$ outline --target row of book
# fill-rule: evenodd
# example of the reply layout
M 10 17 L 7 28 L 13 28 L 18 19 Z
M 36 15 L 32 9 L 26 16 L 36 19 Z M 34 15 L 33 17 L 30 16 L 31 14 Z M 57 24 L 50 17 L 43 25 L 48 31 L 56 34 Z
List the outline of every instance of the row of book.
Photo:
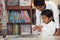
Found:
M 7 25 L 7 35 L 21 35 L 19 34 L 23 35 L 30 34 L 30 24 L 26 25 L 21 25 L 16 24 L 12 25 Z
M 7 25 L 7 35 L 18 35 L 20 31 L 20 26 L 16 24 L 17 25 Z
M 30 23 L 30 13 L 29 15 L 28 11 L 22 10 L 24 11 L 8 11 L 8 23 Z
M 18 5 L 23 6 L 31 6 L 31 0 L 7 0 L 7 2 L 6 2 L 8 6 L 14 6 Z

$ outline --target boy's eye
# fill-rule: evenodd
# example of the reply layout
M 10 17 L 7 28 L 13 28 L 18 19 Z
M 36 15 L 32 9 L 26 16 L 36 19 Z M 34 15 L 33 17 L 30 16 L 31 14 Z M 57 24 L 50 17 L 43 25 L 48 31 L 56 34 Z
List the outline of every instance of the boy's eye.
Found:
M 45 19 L 47 18 L 42 18 Z

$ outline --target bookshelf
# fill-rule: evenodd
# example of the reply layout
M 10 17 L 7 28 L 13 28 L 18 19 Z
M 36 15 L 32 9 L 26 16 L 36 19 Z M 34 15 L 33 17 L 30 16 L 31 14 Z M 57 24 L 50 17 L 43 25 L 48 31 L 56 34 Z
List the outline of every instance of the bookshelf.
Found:
M 30 6 L 21 6 L 21 5 L 18 5 L 18 6 L 11 6 L 11 5 L 7 5 L 7 1 L 6 1 L 6 10 L 7 10 L 7 13 L 6 13 L 7 15 L 6 16 L 7 18 L 6 19 L 7 21 L 6 21 L 6 24 L 7 24 L 7 35 L 24 35 L 25 32 L 26 34 L 31 34 L 32 33 L 32 26 L 31 25 L 32 25 L 32 8 L 31 8 L 31 5 Z M 28 30 L 25 29 L 28 29 Z M 25 28 L 25 27 L 27 27 Z M 24 29 L 22 30 L 22 29 Z M 29 30 L 29 32 L 28 31 Z M 28 28 L 29 27 L 29 28 Z M 26 30 L 26 31 L 25 30 Z M 10 32 L 9 31 L 10 31 Z M 27 31 L 27 32 L 26 32 Z
M 15 10 L 26 9 L 31 9 L 31 6 L 6 6 L 6 9 L 9 10 Z

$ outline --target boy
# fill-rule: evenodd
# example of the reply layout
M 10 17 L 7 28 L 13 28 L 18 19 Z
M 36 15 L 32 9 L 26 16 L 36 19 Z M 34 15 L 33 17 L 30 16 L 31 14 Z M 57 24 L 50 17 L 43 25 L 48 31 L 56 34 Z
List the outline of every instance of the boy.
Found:
M 43 10 L 41 14 L 43 22 L 43 25 L 42 23 L 40 27 L 39 25 L 40 29 L 40 33 L 41 31 L 40 35 L 43 36 L 53 36 L 55 32 L 56 28 L 56 26 L 54 22 L 52 21 L 53 17 L 53 12 L 51 10 L 47 9 L 45 10 Z M 42 27 L 41 28 L 41 26 L 42 26 Z
M 59 27 L 59 14 L 58 7 L 51 1 L 45 2 L 45 0 L 34 0 L 34 5 L 36 8 L 36 24 L 34 28 L 33 29 L 34 32 L 35 30 L 39 29 L 38 32 L 41 30 L 40 27 L 36 27 L 39 25 L 43 23 L 41 16 L 41 12 L 45 9 L 49 9 L 53 11 L 53 14 L 54 20 L 57 30 L 56 34 L 59 34 L 57 33 L 60 28 Z

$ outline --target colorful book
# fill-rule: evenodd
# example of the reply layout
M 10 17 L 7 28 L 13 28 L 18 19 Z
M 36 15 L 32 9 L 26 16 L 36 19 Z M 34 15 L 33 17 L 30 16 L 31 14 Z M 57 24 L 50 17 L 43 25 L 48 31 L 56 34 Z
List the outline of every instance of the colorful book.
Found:
M 8 11 L 9 13 L 9 14 L 8 18 L 10 23 L 11 23 L 13 18 L 12 17 L 12 11 Z
M 6 21 L 8 24 L 8 11 L 6 11 Z
M 18 25 L 14 25 L 14 35 L 18 35 Z
M 30 22 L 30 20 L 29 13 L 26 11 L 24 11 L 27 17 L 26 16 L 27 20 L 26 21 Z
M 26 23 L 30 22 L 30 19 L 28 14 L 27 11 L 22 11 L 23 16 Z

